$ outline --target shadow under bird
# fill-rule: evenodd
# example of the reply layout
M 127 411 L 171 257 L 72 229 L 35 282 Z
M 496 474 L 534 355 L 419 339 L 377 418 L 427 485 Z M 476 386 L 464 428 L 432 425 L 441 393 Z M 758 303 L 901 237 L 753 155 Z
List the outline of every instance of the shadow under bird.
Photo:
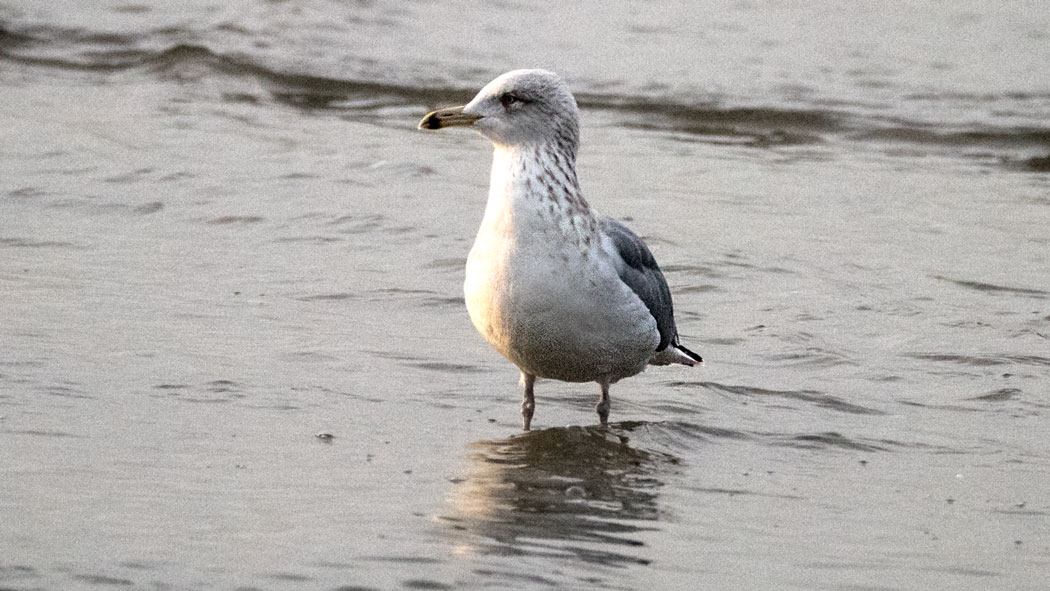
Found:
M 484 216 L 466 266 L 465 301 L 472 323 L 492 346 L 520 369 L 525 398 L 522 404 L 523 430 L 529 430 L 535 406 L 534 385 L 538 377 L 574 382 L 597 382 L 602 390 L 596 408 L 601 424 L 608 423 L 610 384 L 643 371 L 647 365 L 682 364 L 692 366 L 702 363 L 702 358 L 679 343 L 670 291 L 657 263 L 643 240 L 620 222 L 595 211 L 582 196 L 575 169 L 579 140 L 579 111 L 572 93 L 556 74 L 542 70 L 515 70 L 502 75 L 485 86 L 467 105 L 433 111 L 420 120 L 419 129 L 432 130 L 460 126 L 473 128 L 495 145 L 489 194 Z

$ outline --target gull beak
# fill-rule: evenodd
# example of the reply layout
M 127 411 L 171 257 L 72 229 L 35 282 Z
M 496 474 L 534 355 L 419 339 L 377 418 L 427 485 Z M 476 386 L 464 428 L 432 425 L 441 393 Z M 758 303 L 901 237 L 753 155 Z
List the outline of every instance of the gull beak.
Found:
M 480 115 L 463 113 L 465 106 L 459 106 L 434 111 L 428 114 L 422 119 L 418 125 L 418 129 L 424 130 L 428 129 L 433 130 L 450 127 L 459 126 L 469 126 L 483 117 Z

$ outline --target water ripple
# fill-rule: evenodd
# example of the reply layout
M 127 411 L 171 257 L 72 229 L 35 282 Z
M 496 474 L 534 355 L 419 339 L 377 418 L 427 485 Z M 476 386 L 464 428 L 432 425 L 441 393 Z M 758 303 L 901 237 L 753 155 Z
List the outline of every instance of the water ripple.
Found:
M 1045 367 L 1050 366 L 1050 357 L 1031 355 L 976 356 L 956 354 L 934 353 L 910 353 L 905 356 L 918 360 L 957 364 L 973 367 L 983 367 L 1009 365 L 1020 365 Z
M 780 441 L 781 445 L 806 449 L 819 449 L 836 448 L 852 450 L 873 452 L 878 451 L 889 451 L 887 447 L 871 443 L 867 443 L 847 437 L 835 432 L 826 432 L 812 435 L 796 435 L 785 438 Z
M 269 101 L 306 110 L 335 110 L 371 116 L 391 108 L 412 107 L 422 111 L 432 106 L 462 103 L 476 91 L 476 79 L 461 86 L 435 86 L 413 80 L 391 81 L 364 74 L 358 79 L 286 71 L 272 66 L 265 58 L 217 51 L 190 31 L 155 31 L 138 34 L 116 34 L 50 26 L 8 27 L 0 30 L 0 59 L 24 67 L 104 74 L 133 71 L 164 80 L 197 80 L 210 74 L 261 82 L 264 90 L 225 92 L 227 102 L 256 105 Z M 910 146 L 925 146 L 914 154 L 924 156 L 929 151 L 957 154 L 961 148 L 993 156 L 980 159 L 1010 170 L 1037 173 L 1046 172 L 1050 156 L 1020 156 L 1012 152 L 1042 150 L 1050 143 L 1050 127 L 994 125 L 986 122 L 941 129 L 919 120 L 911 121 L 896 115 L 883 116 L 868 112 L 863 105 L 829 104 L 820 101 L 782 106 L 745 106 L 721 104 L 719 100 L 686 100 L 640 88 L 637 93 L 614 93 L 599 88 L 583 89 L 575 94 L 582 108 L 614 112 L 626 127 L 667 134 L 671 139 L 721 145 L 740 145 L 761 149 L 818 145 L 842 142 L 877 145 L 896 153 L 908 152 Z M 1010 102 L 1018 98 L 1007 93 L 994 99 Z M 1048 96 L 1034 92 L 1031 98 L 1044 102 Z
M 815 390 L 778 390 L 742 385 L 731 385 L 706 381 L 684 382 L 671 382 L 672 386 L 697 386 L 712 391 L 756 398 L 768 398 L 773 397 L 801 401 L 813 404 L 817 406 L 851 414 L 874 415 L 884 415 L 883 411 L 866 407 L 846 401 L 831 395 Z
M 1050 292 L 1038 289 L 997 285 L 978 281 L 962 280 L 953 279 L 941 276 L 934 276 L 933 278 L 941 281 L 945 281 L 956 285 L 962 287 L 990 294 L 1006 294 L 1026 296 L 1035 298 L 1044 299 L 1050 297 Z

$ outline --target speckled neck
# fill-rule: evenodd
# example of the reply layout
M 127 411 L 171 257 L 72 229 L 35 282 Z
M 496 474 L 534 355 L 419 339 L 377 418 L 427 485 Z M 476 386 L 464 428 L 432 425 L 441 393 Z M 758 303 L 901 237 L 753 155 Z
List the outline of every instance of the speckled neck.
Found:
M 551 142 L 538 145 L 507 147 L 498 146 L 494 149 L 490 197 L 515 200 L 521 199 L 544 202 L 575 216 L 590 216 L 590 208 L 582 195 L 575 169 L 576 154 L 574 146 Z

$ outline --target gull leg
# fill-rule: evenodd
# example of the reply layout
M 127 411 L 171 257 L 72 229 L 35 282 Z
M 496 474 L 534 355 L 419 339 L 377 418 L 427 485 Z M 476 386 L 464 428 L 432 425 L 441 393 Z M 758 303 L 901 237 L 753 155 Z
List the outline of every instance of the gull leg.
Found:
M 523 401 L 521 407 L 521 411 L 523 422 L 523 431 L 529 431 L 535 407 L 534 394 L 534 385 L 536 380 L 535 376 L 522 372 L 521 377 L 522 384 L 524 388 L 524 392 Z
M 609 394 L 609 383 L 602 379 L 599 383 L 601 387 L 601 394 L 598 402 L 596 406 L 596 411 L 602 425 L 607 425 L 609 413 L 611 405 Z

